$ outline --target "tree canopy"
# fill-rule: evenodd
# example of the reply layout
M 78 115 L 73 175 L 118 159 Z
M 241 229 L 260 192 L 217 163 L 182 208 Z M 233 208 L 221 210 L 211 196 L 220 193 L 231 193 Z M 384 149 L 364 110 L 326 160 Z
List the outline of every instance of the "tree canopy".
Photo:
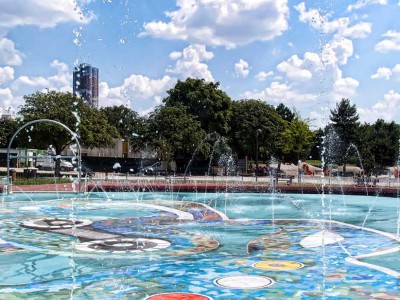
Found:
M 285 125 L 283 119 L 279 116 L 274 107 L 258 100 L 249 99 L 247 100 L 234 101 L 233 105 L 230 136 L 232 148 L 242 157 L 245 155 L 249 154 L 253 155 L 255 153 L 256 141 L 256 134 L 258 134 L 258 142 L 260 149 L 260 158 L 266 159 L 275 154 L 280 144 L 281 134 Z
M 330 119 L 332 122 L 333 126 L 337 132 L 342 138 L 347 147 L 351 142 L 355 142 L 356 130 L 359 125 L 359 114 L 358 116 L 356 105 L 351 105 L 350 100 L 343 98 L 340 102 L 336 104 L 336 108 L 331 111 Z
M 342 98 L 340 102 L 336 104 L 336 108 L 330 111 L 331 112 L 330 119 L 332 123 L 332 128 L 340 141 L 338 141 L 337 154 L 337 163 L 342 164 L 346 163 L 348 147 L 352 144 L 356 146 L 357 140 L 357 132 L 359 125 L 359 117 L 356 106 L 351 104 L 349 99 Z
M 229 124 L 231 113 L 231 108 L 232 102 L 229 96 L 223 91 L 219 89 L 219 83 L 207 82 L 203 79 L 198 79 L 188 78 L 184 81 L 178 80 L 177 84 L 171 89 L 167 91 L 168 95 L 163 101 L 166 106 L 170 106 L 183 105 L 187 110 L 187 112 L 200 121 L 201 127 L 208 133 L 216 132 L 224 136 L 229 130 Z
M 60 122 L 77 133 L 81 145 L 91 148 L 112 145 L 113 139 L 119 136 L 117 130 L 107 122 L 105 115 L 96 109 L 85 105 L 82 100 L 75 97 L 70 93 L 66 92 L 49 91 L 47 92 L 39 92 L 24 97 L 25 103 L 20 109 L 19 113 L 22 117 L 24 123 L 34 120 L 41 119 L 49 119 Z M 38 123 L 20 134 L 25 135 L 28 147 L 33 147 L 41 149 L 47 149 L 48 145 L 52 145 L 58 154 L 69 145 L 74 143 L 73 137 L 63 128 L 54 124 L 46 123 Z
M 20 127 L 19 125 L 21 121 L 20 119 L 10 120 L 5 119 L 1 119 L 0 122 L 0 148 L 6 148 L 13 135 L 18 129 Z M 13 144 L 19 146 L 19 144 L 18 137 L 16 137 L 15 144 Z
M 113 125 L 118 131 L 121 138 L 125 139 L 126 141 L 130 141 L 137 135 L 140 130 L 141 124 L 141 120 L 137 113 L 126 106 L 121 105 L 119 106 L 110 106 L 99 109 L 107 117 L 108 123 Z
M 280 103 L 276 108 L 277 113 L 286 121 L 290 122 L 294 120 L 295 116 L 295 113 L 289 108 L 282 103 Z
M 158 106 L 150 115 L 148 121 L 145 139 L 155 146 L 159 152 L 159 156 L 164 160 L 169 161 L 173 159 L 189 159 L 206 134 L 202 128 L 200 122 L 196 120 L 196 118 L 188 113 L 183 105 L 177 105 L 175 106 Z
M 363 166 L 365 169 L 370 170 L 375 167 L 381 167 L 397 165 L 400 133 L 400 126 L 393 121 L 389 123 L 379 118 L 374 124 L 365 124 L 361 125 L 358 133 L 359 145 L 359 150 L 362 156 Z
M 301 159 L 305 159 L 310 154 L 313 144 L 315 136 L 314 132 L 311 131 L 307 122 L 303 120 L 302 121 L 298 115 L 292 121 L 288 123 L 285 129 L 282 134 L 282 152 L 286 157 L 285 161 L 291 162 L 295 164 Z

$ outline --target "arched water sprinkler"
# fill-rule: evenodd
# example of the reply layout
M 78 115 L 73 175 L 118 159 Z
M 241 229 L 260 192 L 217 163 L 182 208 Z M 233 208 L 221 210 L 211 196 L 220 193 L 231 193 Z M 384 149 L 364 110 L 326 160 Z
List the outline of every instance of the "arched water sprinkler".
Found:
M 76 142 L 78 150 L 78 187 L 79 193 L 81 190 L 81 147 L 79 142 L 76 136 L 77 136 L 76 133 L 69 129 L 67 126 L 60 122 L 48 119 L 37 119 L 39 120 L 35 120 L 28 122 L 22 126 L 15 132 L 10 141 L 7 148 L 7 170 L 6 189 L 6 193 L 9 194 L 10 192 L 10 188 L 9 188 L 11 183 L 10 180 L 10 152 L 11 146 L 13 141 L 20 131 L 30 125 L 41 122 L 52 123 L 58 125 L 59 125 L 68 131 Z M 15 157 L 14 155 L 13 158 L 18 158 L 19 156 Z

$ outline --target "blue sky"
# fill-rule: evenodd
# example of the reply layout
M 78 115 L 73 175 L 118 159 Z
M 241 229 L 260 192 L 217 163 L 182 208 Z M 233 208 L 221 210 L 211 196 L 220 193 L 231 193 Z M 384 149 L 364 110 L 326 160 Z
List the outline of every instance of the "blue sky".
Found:
M 188 77 L 204 78 L 208 81 L 219 81 L 223 90 L 234 100 L 249 98 L 259 99 L 275 106 L 280 103 L 296 109 L 303 118 L 310 118 L 316 127 L 328 122 L 329 112 L 341 98 L 349 98 L 357 107 L 362 122 L 373 123 L 379 118 L 400 123 L 400 21 L 400 1 L 382 0 L 328 1 L 243 0 L 54 0 L 0 0 L 0 106 L 4 112 L 17 111 L 25 95 L 48 89 L 72 91 L 72 69 L 80 63 L 89 63 L 100 69 L 100 106 L 126 105 L 143 115 L 161 103 L 166 91 L 174 86 L 178 79 L 184 80 Z

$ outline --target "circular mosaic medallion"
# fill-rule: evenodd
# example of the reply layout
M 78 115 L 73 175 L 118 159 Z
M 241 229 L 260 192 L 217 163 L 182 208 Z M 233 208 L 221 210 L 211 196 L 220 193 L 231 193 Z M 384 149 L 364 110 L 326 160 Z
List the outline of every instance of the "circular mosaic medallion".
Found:
M 305 266 L 301 263 L 296 262 L 292 261 L 276 260 L 271 260 L 269 261 L 264 261 L 253 264 L 253 267 L 264 270 L 279 271 L 293 270 L 302 268 Z
M 81 251 L 98 252 L 125 253 L 154 251 L 165 248 L 170 247 L 171 243 L 167 241 L 159 239 L 133 238 L 113 238 L 115 239 L 97 240 L 76 244 L 76 249 Z
M 91 224 L 92 222 L 89 220 L 77 220 L 61 218 L 46 218 L 42 219 L 38 219 L 24 222 L 20 225 L 29 228 L 43 230 L 47 230 L 64 229 L 69 228 L 86 226 Z
M 276 282 L 274 280 L 268 277 L 262 276 L 243 275 L 241 276 L 231 276 L 219 278 L 213 281 L 215 284 L 223 287 L 235 289 L 260 289 L 268 287 Z
M 212 298 L 198 294 L 186 293 L 162 293 L 164 294 L 159 294 L 148 297 L 146 300 L 212 300 Z

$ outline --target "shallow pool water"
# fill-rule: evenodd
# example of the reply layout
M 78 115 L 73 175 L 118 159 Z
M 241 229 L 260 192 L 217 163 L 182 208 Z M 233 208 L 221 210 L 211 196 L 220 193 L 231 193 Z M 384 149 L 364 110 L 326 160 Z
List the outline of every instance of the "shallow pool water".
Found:
M 22 194 L 6 196 L 0 207 L 0 278 L 0 299 L 42 299 L 51 297 L 56 299 L 280 299 L 400 299 L 400 243 L 397 235 L 399 214 L 397 199 L 393 198 L 334 195 L 317 195 L 226 193 L 132 193 L 94 193 L 80 196 L 31 194 L 24 199 Z M 322 232 L 325 237 L 312 241 L 323 244 L 305 247 L 303 241 Z M 328 243 L 328 238 L 334 236 L 333 242 Z

